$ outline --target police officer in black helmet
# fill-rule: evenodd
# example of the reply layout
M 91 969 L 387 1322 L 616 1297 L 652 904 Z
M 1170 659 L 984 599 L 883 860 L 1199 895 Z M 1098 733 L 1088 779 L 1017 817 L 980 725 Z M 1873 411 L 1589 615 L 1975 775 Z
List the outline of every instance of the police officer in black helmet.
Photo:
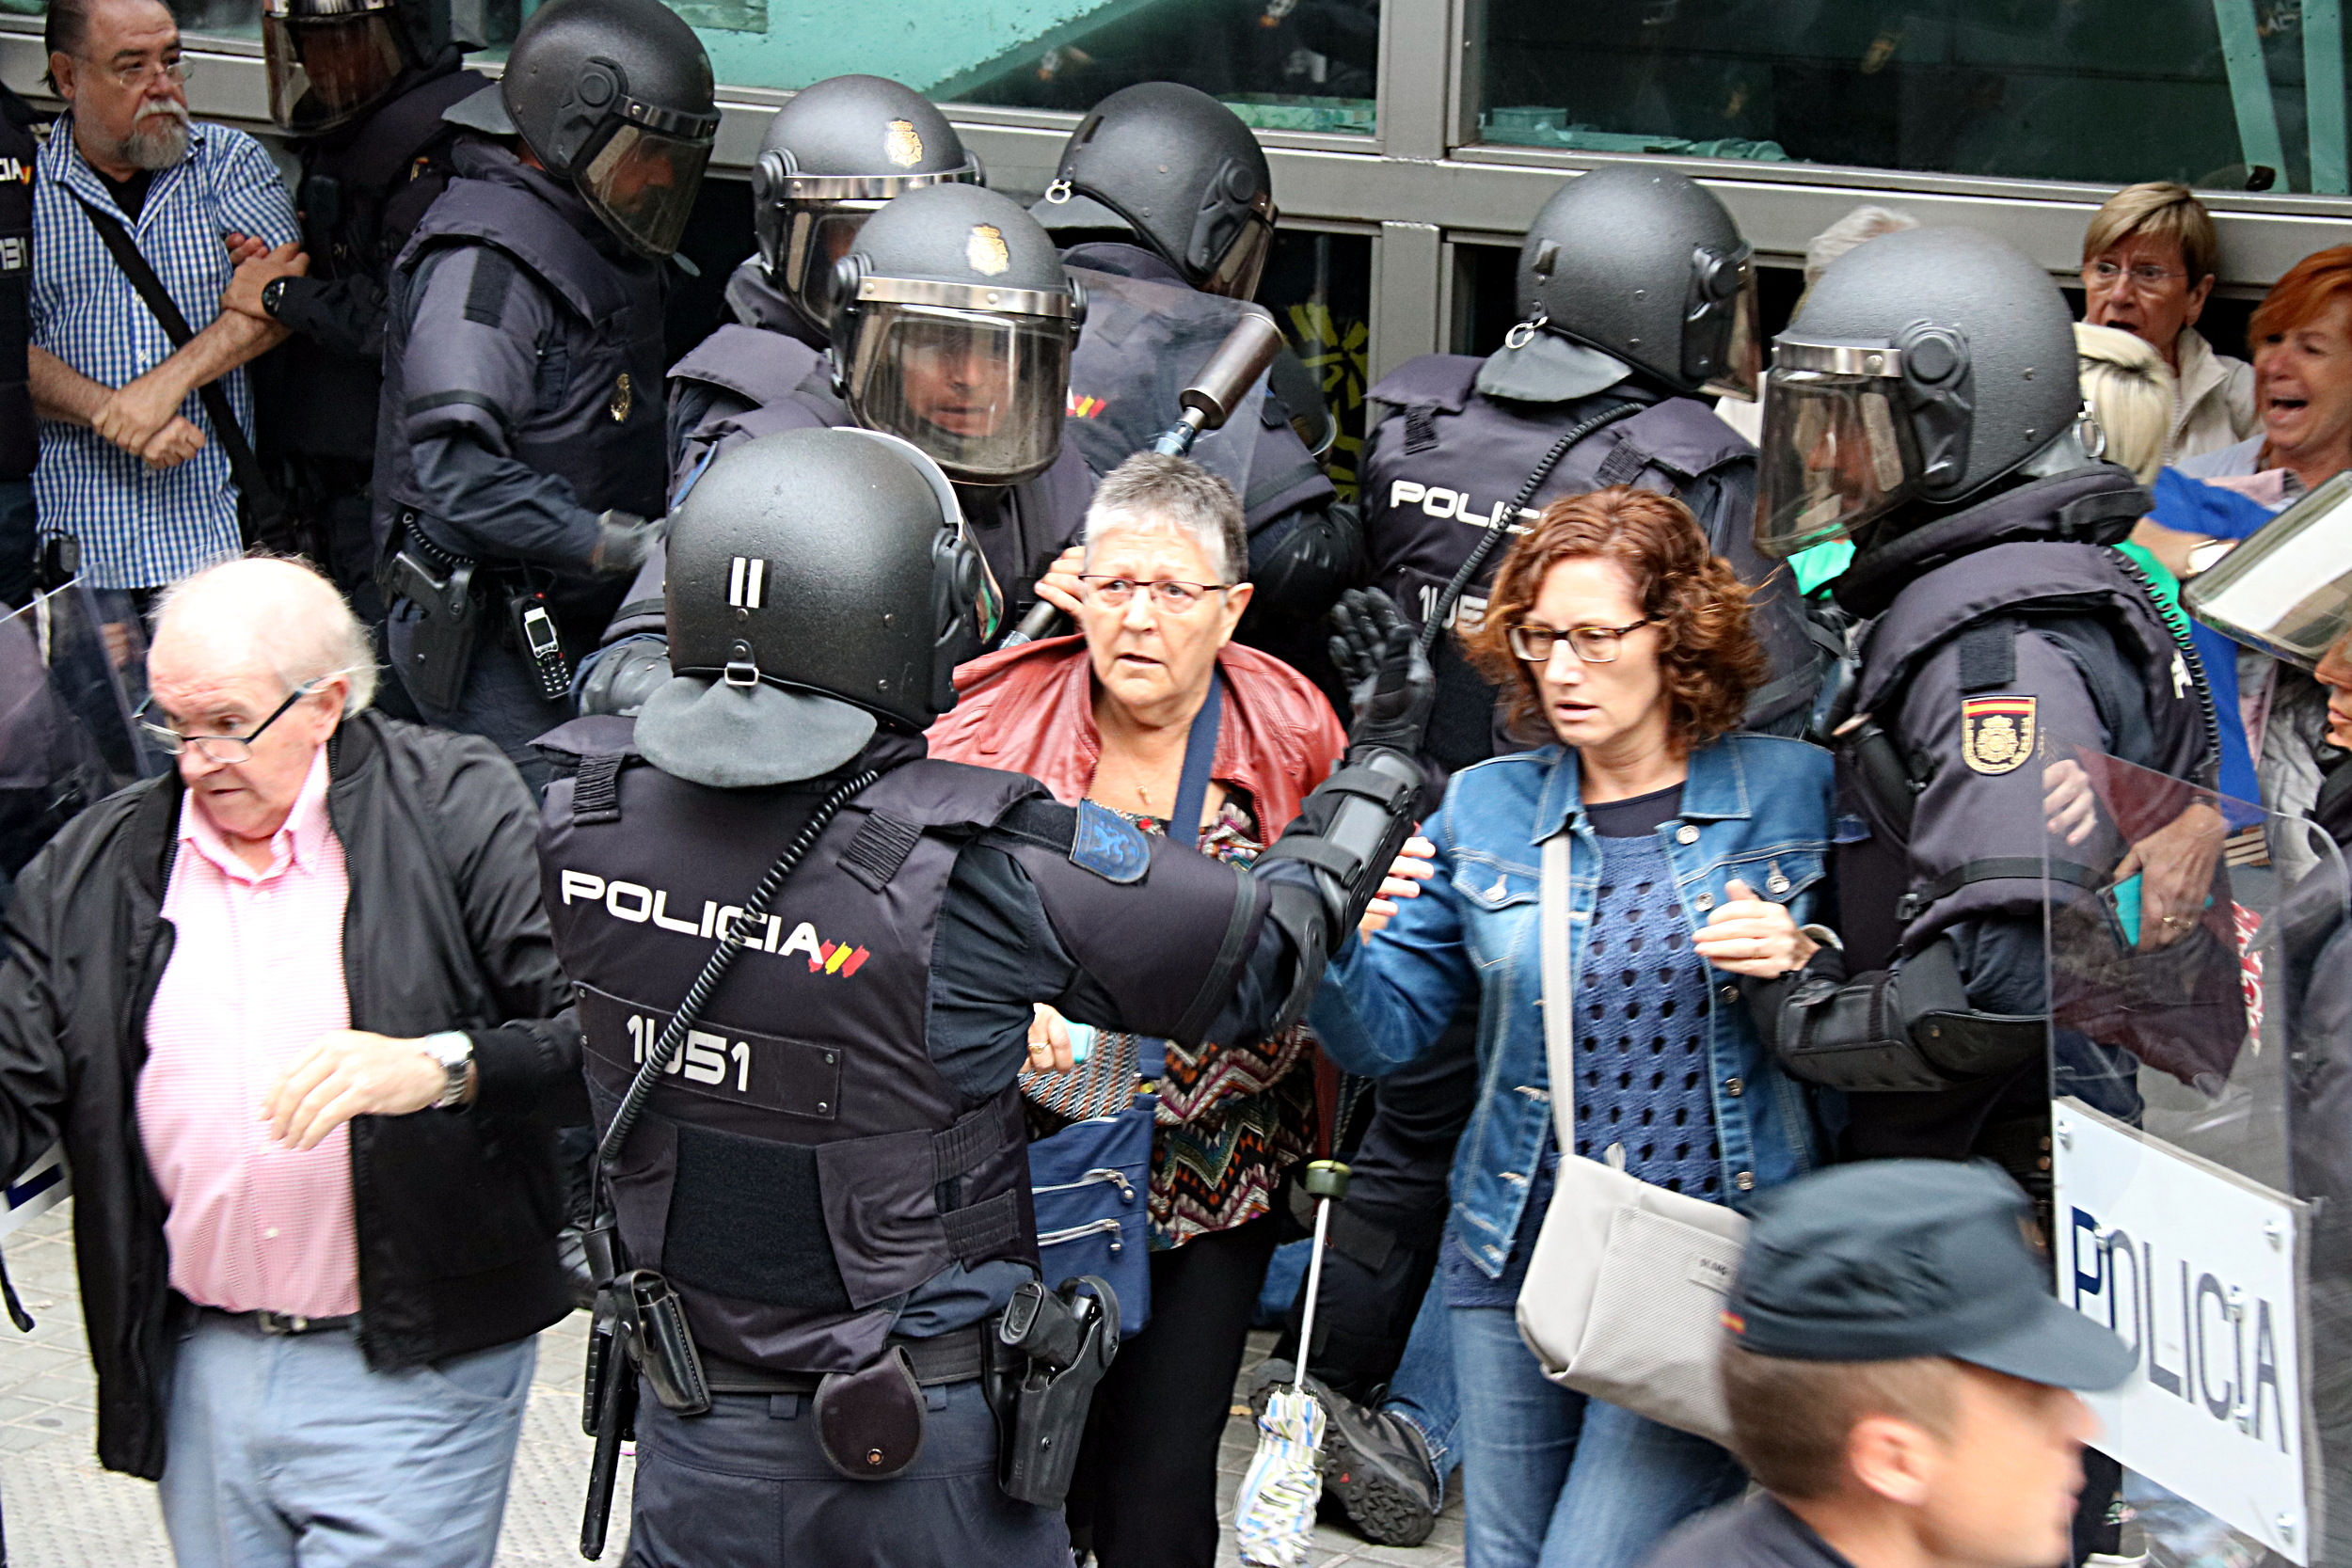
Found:
M 487 78 L 459 69 L 469 41 L 453 38 L 447 0 L 265 0 L 262 21 L 272 115 L 302 162 L 296 199 L 311 265 L 307 277 L 282 277 L 246 294 L 232 287 L 227 305 L 281 323 L 293 331 L 283 348 L 255 365 L 262 458 L 339 586 L 357 598 L 373 623 L 384 613 L 373 581 L 376 556 L 369 525 L 374 431 L 351 411 L 376 406 L 381 394 L 387 275 L 412 230 L 453 177 L 452 148 L 460 132 L 442 112 L 487 86 Z
M 681 483 L 739 416 L 787 397 L 818 366 L 832 338 L 834 271 L 866 220 L 896 196 L 937 183 L 980 183 L 980 166 L 933 104 L 898 83 L 866 74 L 828 78 L 798 92 L 771 118 L 753 171 L 754 225 L 759 248 L 736 268 L 727 284 L 726 299 L 735 317 L 670 369 L 669 413 L 673 484 Z
M 1278 216 L 1267 161 L 1253 134 L 1232 110 L 1194 87 L 1151 81 L 1123 88 L 1097 103 L 1066 143 L 1052 185 L 1032 212 L 1065 247 L 1064 259 L 1094 293 L 1095 325 L 1081 341 L 1072 374 L 1073 405 L 1118 404 L 1164 381 L 1162 361 L 1178 333 L 1168 317 L 1191 313 L 1165 291 L 1194 291 L 1241 303 L 1252 299 L 1272 245 Z M 1327 686 L 1332 674 L 1323 648 L 1322 617 L 1343 591 L 1363 581 L 1362 541 L 1355 512 L 1342 505 L 1319 461 L 1337 435 L 1315 377 L 1286 346 L 1278 356 L 1247 470 L 1244 502 L 1255 599 L 1238 632 L 1241 641 L 1279 656 Z M 1203 439 L 1203 451 L 1246 433 L 1220 432 Z M 1100 452 L 1095 465 L 1106 470 L 1128 453 Z M 1196 347 L 1197 363 L 1175 367 L 1179 376 L 1197 371 L 1208 350 Z
M 2058 786 L 2049 765 L 2097 753 L 2209 787 L 2216 756 L 2211 702 L 2185 626 L 2158 610 L 2137 567 L 2112 548 L 2151 503 L 2126 469 L 2094 459 L 2084 439 L 2068 309 L 2043 271 L 2004 243 L 1969 230 L 1930 229 L 1883 237 L 1833 263 L 1775 346 L 1766 398 L 1757 545 L 1775 556 L 1850 535 L 1858 551 L 1833 592 L 1863 626 L 1831 720 L 1844 802 L 1868 823 L 1869 838 L 1839 847 L 1842 952 L 1795 982 L 1778 1020 L 1778 1050 L 1796 1074 L 1850 1093 L 1849 1148 L 1854 1157 L 1994 1157 L 2045 1201 L 2048 1192 L 2043 796 Z M 2145 843 L 2145 948 L 2156 951 L 2195 930 L 2224 832 L 2212 808 L 2193 805 Z
M 871 214 L 850 214 L 861 227 L 829 273 L 827 353 L 789 385 L 781 383 L 801 361 L 789 341 L 727 326 L 677 366 L 673 408 L 674 499 L 688 496 L 716 454 L 762 434 L 830 426 L 877 430 L 910 440 L 947 472 L 977 542 L 1007 594 L 1009 627 L 1043 594 L 1074 595 L 1076 561 L 1057 561 L 1077 538 L 1095 482 L 1076 449 L 1062 439 L 1072 346 L 1088 306 L 1041 229 L 1011 199 L 974 184 L 947 181 L 905 192 Z M 660 639 L 663 562 L 659 550 L 644 563 L 580 689 L 582 712 L 629 713 L 669 673 Z M 839 218 L 810 225 L 820 238 Z
M 1086 1288 L 1038 1280 L 1016 1071 L 1051 1063 L 1026 1041 L 1036 1001 L 1098 1025 L 1188 1039 L 1250 1037 L 1302 1008 L 1335 933 L 1351 929 L 1406 832 L 1429 682 L 1406 629 L 1386 606 L 1365 606 L 1349 626 L 1360 703 L 1347 766 L 1308 802 L 1300 824 L 1247 873 L 1145 835 L 1091 803 L 1064 808 L 1027 777 L 926 760 L 922 730 L 954 700 L 950 673 L 984 642 L 1000 604 L 944 473 L 904 441 L 863 430 L 802 430 L 755 439 L 719 456 L 673 515 L 666 603 L 675 674 L 635 719 L 582 718 L 544 739 L 570 772 L 548 791 L 541 851 L 555 942 L 580 991 L 589 1078 L 612 1178 L 611 1318 L 641 1370 L 595 1392 L 601 1444 L 633 1424 L 639 1447 L 629 1561 L 651 1564 L 851 1562 L 1064 1568 L 1070 1549 L 1059 1509 L 1093 1381 L 1115 1350 L 1116 1305 Z
M 686 226 L 718 125 L 709 62 L 691 28 L 657 0 L 550 0 L 521 29 L 501 81 L 446 110 L 446 118 L 478 132 L 455 150 L 456 177 L 419 225 L 391 274 L 373 519 L 395 607 L 389 635 L 395 667 L 428 720 L 491 736 L 536 781 L 546 770 L 528 741 L 568 713 L 572 661 L 592 648 L 655 537 L 663 504 L 663 270 Z

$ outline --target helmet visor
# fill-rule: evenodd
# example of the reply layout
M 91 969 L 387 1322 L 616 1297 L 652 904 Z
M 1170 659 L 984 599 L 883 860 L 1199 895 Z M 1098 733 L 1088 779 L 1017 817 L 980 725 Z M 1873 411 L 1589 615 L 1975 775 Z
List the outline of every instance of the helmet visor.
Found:
M 668 257 L 675 252 L 691 212 L 711 148 L 709 138 L 680 139 L 640 125 L 624 123 L 606 140 L 581 173 L 578 182 L 584 198 L 628 245 L 652 258 Z
M 1893 400 L 1898 383 L 1884 376 L 1786 369 L 1776 365 L 1765 385 L 1756 545 L 1767 557 L 1785 558 L 1817 544 L 1843 537 L 1907 499 L 1915 484 L 1916 467 L 1907 426 Z
M 830 335 L 838 309 L 833 298 L 835 264 L 851 250 L 858 233 L 882 202 L 803 204 L 788 201 L 781 204 L 782 217 L 780 253 L 769 259 L 770 276 L 812 323 Z
M 2352 631 L 2352 474 L 2340 474 L 2317 487 L 2184 586 L 2184 600 L 2194 615 L 2234 640 L 2312 670 Z
M 1707 394 L 1754 403 L 1758 397 L 1763 346 L 1757 328 L 1758 315 L 1756 268 L 1748 266 L 1734 303 L 1734 313 L 1722 367 L 1702 388 Z
M 975 483 L 1011 483 L 1044 470 L 1058 455 L 1073 335 L 1062 320 L 870 300 L 860 305 L 845 394 L 850 410 L 862 426 L 901 436 L 933 458 L 953 479 Z
M 262 30 L 271 117 L 277 124 L 298 135 L 323 132 L 352 120 L 385 98 L 403 71 L 404 61 L 394 12 L 389 8 L 317 16 L 274 14 L 274 9 L 263 12 Z
M 1254 298 L 1275 236 L 1278 213 L 1270 201 L 1262 201 L 1248 214 L 1241 232 L 1228 247 L 1209 277 L 1200 284 L 1202 292 L 1232 299 L 1248 301 Z

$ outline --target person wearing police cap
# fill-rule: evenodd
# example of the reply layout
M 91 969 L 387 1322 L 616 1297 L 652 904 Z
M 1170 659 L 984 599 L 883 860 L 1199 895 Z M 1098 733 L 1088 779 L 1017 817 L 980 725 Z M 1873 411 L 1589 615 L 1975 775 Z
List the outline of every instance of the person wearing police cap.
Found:
M 674 499 L 690 494 L 715 455 L 756 436 L 797 428 L 854 427 L 898 435 L 924 451 L 948 474 L 977 545 L 1007 595 L 1008 629 L 1041 596 L 1075 603 L 1077 559 L 1061 559 L 1077 538 L 1095 481 L 1074 446 L 1065 442 L 1063 415 L 1073 344 L 1089 306 L 1041 229 L 1009 198 L 952 180 L 910 189 L 859 220 L 854 238 L 827 273 L 827 352 L 791 385 L 783 382 L 799 362 L 793 344 L 770 332 L 747 352 L 748 329 L 728 326 L 679 364 L 672 414 Z M 664 562 L 658 548 L 643 564 L 579 689 L 582 712 L 630 713 L 669 673 L 660 637 Z M 816 225 L 817 244 L 841 228 L 831 218 Z
M 453 35 L 447 0 L 265 0 L 262 20 L 272 118 L 288 135 L 301 166 L 295 201 L 311 266 L 308 275 L 233 282 L 223 305 L 290 328 L 287 343 L 254 366 L 262 459 L 335 580 L 373 622 L 382 618 L 370 522 L 374 431 L 350 412 L 377 406 L 381 394 L 387 275 L 411 232 L 453 176 L 453 146 L 462 132 L 442 112 L 490 85 L 486 77 L 461 70 L 463 50 L 479 45 Z
M 501 80 L 444 112 L 476 132 L 454 150 L 456 176 L 419 224 L 390 276 L 373 521 L 394 609 L 389 637 L 395 668 L 428 720 L 490 736 L 536 782 L 546 771 L 528 740 L 568 714 L 572 660 L 592 648 L 652 542 L 664 506 L 662 376 L 664 272 L 691 213 L 719 121 L 709 62 L 691 28 L 657 0 L 549 0 L 522 27 Z
M 1097 1026 L 1188 1039 L 1252 1037 L 1298 1016 L 1332 945 L 1360 916 L 1406 834 L 1430 681 L 1407 629 L 1385 602 L 1351 604 L 1343 634 L 1359 707 L 1347 762 L 1248 871 L 1147 835 L 1099 805 L 1062 806 L 1026 776 L 927 760 L 922 731 L 953 702 L 952 670 L 982 646 L 1002 606 L 946 477 L 930 458 L 896 436 L 838 428 L 771 434 L 720 454 L 672 516 L 666 598 L 673 676 L 629 719 L 585 717 L 542 739 L 567 770 L 548 791 L 540 852 L 557 950 L 577 984 L 614 1230 L 598 1229 L 612 1351 L 638 1368 L 590 1390 L 602 1454 L 633 1424 L 638 1447 L 630 1562 L 1068 1563 L 1061 1503 L 1093 1383 L 1114 1354 L 1118 1308 L 1105 1285 L 1038 1278 L 1017 1070 L 1061 1063 L 1026 1042 L 1036 1002 Z
M 1278 219 L 1268 163 L 1251 130 L 1227 106 L 1196 87 L 1160 80 L 1130 86 L 1105 98 L 1088 114 L 1064 146 L 1052 185 L 1031 211 L 1053 234 L 1094 302 L 1071 373 L 1073 425 L 1117 419 L 1123 405 L 1142 399 L 1167 404 L 1157 422 L 1173 422 L 1173 392 L 1206 358 L 1214 341 L 1194 347 L 1189 324 L 1204 312 L 1193 293 L 1239 304 L 1252 299 L 1272 246 Z M 1361 531 L 1354 510 L 1342 504 L 1321 464 L 1338 433 L 1315 376 L 1286 344 L 1278 355 L 1255 428 L 1212 433 L 1193 454 L 1215 470 L 1217 444 L 1248 440 L 1252 448 L 1238 462 L 1255 599 L 1237 634 L 1239 641 L 1282 657 L 1339 695 L 1323 643 L 1322 618 L 1343 591 L 1365 581 Z M 1104 450 L 1089 454 L 1104 472 L 1129 452 Z

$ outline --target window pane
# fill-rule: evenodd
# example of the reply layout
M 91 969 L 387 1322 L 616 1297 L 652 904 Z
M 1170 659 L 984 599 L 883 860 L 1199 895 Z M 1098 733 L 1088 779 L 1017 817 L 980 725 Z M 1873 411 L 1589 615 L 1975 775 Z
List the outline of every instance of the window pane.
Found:
M 2169 178 L 2215 188 L 2344 192 L 2345 107 L 2341 36 L 2306 40 L 2304 14 L 2331 27 L 2339 8 L 2287 0 L 1918 0 L 1899 6 L 1847 0 L 1489 0 L 1485 45 L 1484 138 L 1491 142 L 1579 150 L 1827 163 L 1928 172 L 2119 183 Z M 2323 65 L 2306 90 L 2306 41 L 2315 41 Z
M 1255 298 L 1271 311 L 1303 363 L 1318 377 L 1325 404 L 1338 423 L 1338 434 L 1327 461 L 1327 470 L 1343 501 L 1356 499 L 1358 463 L 1362 442 L 1369 347 L 1372 242 L 1369 237 L 1279 230 Z
M 1374 85 L 1378 48 L 1379 0 L 1036 0 L 1019 7 L 965 6 L 946 0 L 871 0 L 849 10 L 807 0 L 667 0 L 700 33 L 721 84 L 792 89 L 837 73 L 868 72 L 899 80 L 940 101 L 1082 112 L 1114 90 L 1143 81 L 1176 80 L 1209 91 L 1260 129 L 1370 134 L 1375 129 Z M 259 0 L 178 0 L 173 8 L 185 32 L 258 39 Z M 456 25 L 502 47 L 536 0 L 453 0 Z

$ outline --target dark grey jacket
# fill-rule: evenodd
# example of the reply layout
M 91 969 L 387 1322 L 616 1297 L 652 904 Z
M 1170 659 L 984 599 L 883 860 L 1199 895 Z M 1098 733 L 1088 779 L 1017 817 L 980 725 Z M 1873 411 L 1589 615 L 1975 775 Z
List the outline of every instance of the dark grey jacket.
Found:
M 488 741 L 359 713 L 329 740 L 328 814 L 349 870 L 343 951 L 352 1027 L 403 1038 L 462 1028 L 476 1050 L 477 1099 L 469 1110 L 356 1118 L 351 1138 L 363 1352 L 378 1370 L 413 1366 L 515 1340 L 557 1322 L 570 1307 L 552 1240 L 564 1215 L 551 1128 L 586 1121 L 579 1036 L 539 896 L 534 807 L 517 774 Z M 176 852 L 183 792 L 176 772 L 123 789 L 73 820 L 26 868 L 7 913 L 0 973 L 0 1169 L 14 1173 L 61 1135 L 74 1176 L 76 1249 L 87 1338 L 98 1375 L 98 1454 L 104 1466 L 155 1479 L 166 1465 L 166 1408 L 178 1325 L 191 1308 L 169 1288 L 165 1203 L 145 1157 L 135 1116 L 136 1084 L 147 1054 L 146 1016 L 176 937 L 160 908 Z

